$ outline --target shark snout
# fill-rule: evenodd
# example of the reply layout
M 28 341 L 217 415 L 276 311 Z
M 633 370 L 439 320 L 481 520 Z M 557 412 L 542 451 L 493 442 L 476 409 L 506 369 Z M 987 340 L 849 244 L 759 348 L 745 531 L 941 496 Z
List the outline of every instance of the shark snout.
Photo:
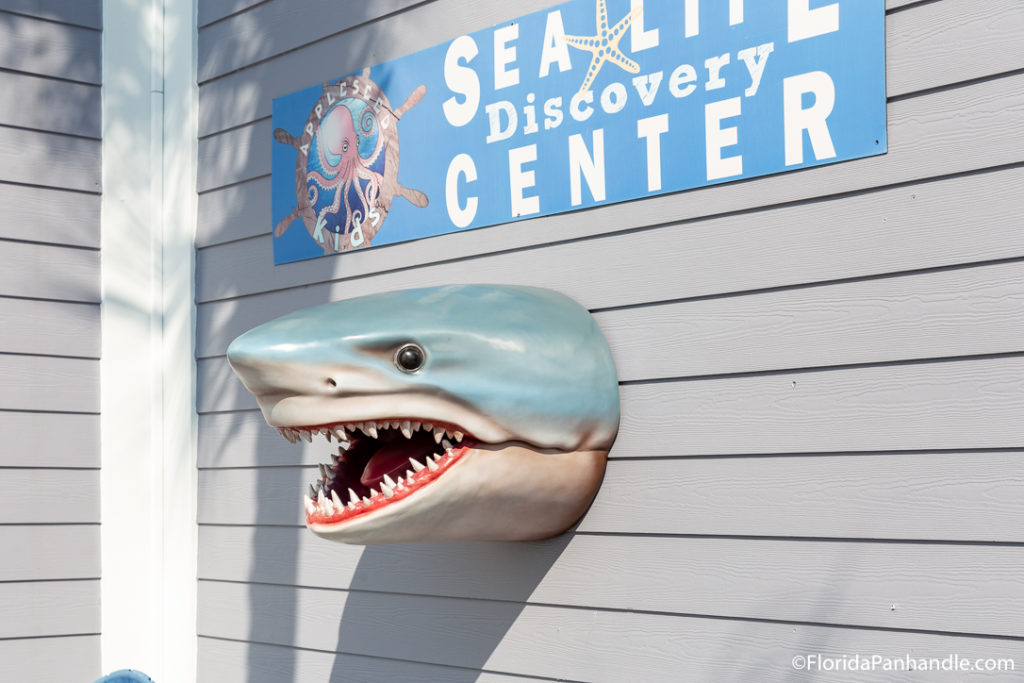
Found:
M 269 343 L 255 335 L 251 337 L 247 334 L 236 339 L 228 348 L 227 355 L 229 363 L 249 391 L 258 397 L 269 395 L 333 395 L 338 393 L 343 380 L 337 372 L 315 360 L 320 354 L 310 345 L 301 345 L 286 343 Z
M 282 341 L 263 334 L 258 328 L 232 341 L 227 352 L 228 361 L 247 389 L 256 396 L 265 412 L 284 399 L 301 398 L 318 406 L 344 399 L 359 399 L 375 393 L 389 392 L 404 388 L 399 379 L 393 376 L 400 373 L 365 362 L 359 363 L 337 344 L 328 345 L 312 342 L 302 344 Z

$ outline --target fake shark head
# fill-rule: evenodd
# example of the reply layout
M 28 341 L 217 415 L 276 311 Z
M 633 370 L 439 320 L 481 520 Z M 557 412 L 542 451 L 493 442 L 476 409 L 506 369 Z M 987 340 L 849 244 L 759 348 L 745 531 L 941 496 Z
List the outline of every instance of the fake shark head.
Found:
M 618 383 L 613 359 L 602 333 L 586 309 L 558 292 L 531 287 L 468 285 L 388 292 L 304 309 L 262 325 L 238 337 L 228 348 L 228 362 L 257 399 L 266 421 L 291 442 L 324 436 L 331 450 L 305 500 L 306 524 L 314 533 L 333 540 L 364 544 L 457 540 L 532 540 L 562 533 L 582 516 L 598 489 L 619 422 Z

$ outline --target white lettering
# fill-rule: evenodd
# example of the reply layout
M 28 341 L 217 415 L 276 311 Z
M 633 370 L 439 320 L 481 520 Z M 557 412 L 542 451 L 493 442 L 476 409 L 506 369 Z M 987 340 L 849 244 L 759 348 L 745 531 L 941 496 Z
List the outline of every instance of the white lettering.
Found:
M 745 90 L 745 95 L 749 97 L 755 95 L 759 87 L 768 56 L 773 52 L 774 47 L 774 43 L 772 42 L 749 48 L 738 51 L 737 55 L 745 64 L 751 77 L 752 85 Z
M 813 9 L 809 8 L 810 0 L 788 0 L 788 41 L 793 42 L 837 31 L 839 27 L 839 2 Z
M 783 79 L 783 90 L 785 162 L 787 166 L 803 163 L 803 131 L 807 131 L 816 160 L 834 158 L 836 154 L 827 124 L 827 117 L 831 114 L 835 101 L 835 90 L 833 81 L 826 72 L 816 71 Z M 815 101 L 808 109 L 803 109 L 803 96 L 808 93 L 813 94 Z
M 722 88 L 726 85 L 726 81 L 720 77 L 720 70 L 726 65 L 730 64 L 730 54 L 726 53 L 716 57 L 711 57 L 705 60 L 705 67 L 708 71 L 708 81 L 705 85 L 705 90 L 708 91 Z
M 569 156 L 571 188 L 571 204 L 576 207 L 582 203 L 582 189 L 581 176 L 585 179 L 595 202 L 605 201 L 605 179 L 603 129 L 597 129 L 592 132 L 593 157 L 588 151 L 585 142 L 580 134 L 574 134 L 569 137 Z
M 735 126 L 722 129 L 721 123 L 723 119 L 739 116 L 741 112 L 741 97 L 735 97 L 730 99 L 707 104 L 705 108 L 705 124 L 707 180 L 713 180 L 742 174 L 742 155 L 722 158 L 722 147 L 738 144 L 738 130 Z
M 355 247 L 361 245 L 364 241 L 364 236 L 361 227 L 361 219 L 357 216 L 353 216 L 353 221 L 354 229 L 349 233 L 350 241 L 350 245 Z
M 536 116 L 536 108 L 533 104 L 535 101 L 535 94 L 531 92 L 527 96 L 527 104 L 523 109 L 525 119 L 525 123 L 523 129 L 523 135 L 536 133 L 539 129 Z
M 489 133 L 485 140 L 488 144 L 510 138 L 515 132 L 518 126 L 518 118 L 516 110 L 510 101 L 499 101 L 485 106 L 489 124 Z M 504 112 L 507 125 L 503 128 L 501 124 L 501 113 Z
M 593 113 L 593 109 L 590 105 L 593 101 L 593 90 L 587 90 L 582 96 L 578 92 L 570 99 L 570 113 L 573 119 L 580 122 L 586 121 Z M 585 102 L 588 106 L 584 107 L 580 106 Z
M 518 39 L 518 24 L 512 22 L 510 25 L 499 28 L 494 31 L 494 89 L 497 90 L 519 84 L 519 68 L 506 68 L 515 62 L 517 57 L 517 51 L 514 45 L 509 48 L 509 44 Z
M 669 131 L 668 114 L 662 114 L 656 116 L 638 120 L 637 125 L 638 139 L 646 139 L 648 191 L 652 192 L 660 190 L 662 186 L 661 171 L 661 135 Z
M 527 197 L 523 194 L 524 190 L 535 186 L 535 172 L 531 170 L 523 171 L 523 165 L 537 160 L 537 147 L 535 144 L 508 150 L 511 199 L 511 210 L 513 218 L 540 212 L 539 197 L 535 195 Z
M 689 64 L 682 64 L 673 71 L 670 77 L 669 85 L 669 89 L 672 95 L 677 98 L 682 98 L 691 94 L 697 87 L 692 84 L 696 79 L 696 72 L 693 66 Z M 679 87 L 684 84 L 691 84 L 684 87 Z
M 465 207 L 460 206 L 458 184 L 460 175 L 464 177 L 467 183 L 475 182 L 477 178 L 477 173 L 475 165 L 472 159 L 468 154 L 463 153 L 456 156 L 449 165 L 446 177 L 446 201 L 448 214 L 453 224 L 459 228 L 465 228 L 474 220 L 478 205 L 478 198 L 474 196 L 468 197 Z
M 644 11 L 643 0 L 631 0 L 631 10 L 635 11 L 639 6 L 640 12 L 630 24 L 630 35 L 631 45 L 630 49 L 633 53 L 658 46 L 659 42 L 659 29 L 655 28 L 653 29 L 645 30 L 644 25 Z
M 568 46 L 565 41 L 564 27 L 560 10 L 548 13 L 542 50 L 539 77 L 544 79 L 549 73 L 551 64 L 557 63 L 560 73 L 572 69 Z
M 326 216 L 322 214 L 317 217 L 317 219 L 313 236 L 321 245 L 325 242 L 323 231 L 326 226 Z
M 659 71 L 652 74 L 647 74 L 634 77 L 632 81 L 635 88 L 641 99 L 641 101 L 645 107 L 650 105 L 653 101 L 657 93 L 663 78 L 663 72 Z
M 603 110 L 609 114 L 613 114 L 622 110 L 626 106 L 628 94 L 624 86 L 618 82 L 613 82 L 604 89 L 601 96 L 601 105 Z
M 692 37 L 699 34 L 699 0 L 685 0 L 684 11 L 685 37 Z
M 562 102 L 562 97 L 556 97 L 545 100 L 544 109 L 545 118 L 544 125 L 545 130 L 548 130 L 559 127 L 563 121 L 563 114 L 561 110 Z
M 453 92 L 464 97 L 461 104 L 454 95 L 443 103 L 443 110 L 448 123 L 459 128 L 469 123 L 477 113 L 480 99 L 480 85 L 478 76 L 472 68 L 459 64 L 463 61 L 468 65 L 478 53 L 477 43 L 469 36 L 461 36 L 452 42 L 446 54 L 444 66 L 444 76 L 447 87 Z
M 743 0 L 729 0 L 729 7 L 730 25 L 737 25 L 743 23 L 744 19 L 744 5 Z

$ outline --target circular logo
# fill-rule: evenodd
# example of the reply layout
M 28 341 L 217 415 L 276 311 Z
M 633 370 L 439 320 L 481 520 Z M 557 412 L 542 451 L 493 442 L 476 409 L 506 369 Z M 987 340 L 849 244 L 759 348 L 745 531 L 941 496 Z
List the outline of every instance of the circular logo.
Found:
M 383 225 L 395 196 L 402 196 L 416 206 L 423 207 L 429 203 L 426 195 L 419 191 L 403 187 L 398 180 L 399 156 L 398 123 L 404 113 L 416 105 L 425 93 L 425 86 L 419 86 L 399 109 L 394 110 L 385 94 L 370 77 L 367 69 L 360 75 L 346 77 L 334 83 L 325 84 L 321 95 L 310 112 L 300 137 L 296 138 L 282 129 L 274 130 L 274 137 L 279 142 L 293 146 L 297 151 L 295 184 L 297 203 L 295 209 L 275 227 L 274 236 L 279 237 L 300 217 L 312 238 L 328 253 L 369 246 Z

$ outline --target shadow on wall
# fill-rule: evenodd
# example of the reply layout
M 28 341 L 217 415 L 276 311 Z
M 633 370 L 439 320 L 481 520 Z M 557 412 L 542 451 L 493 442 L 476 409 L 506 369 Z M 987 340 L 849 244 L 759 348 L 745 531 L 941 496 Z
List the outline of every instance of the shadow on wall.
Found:
M 572 538 L 572 530 L 553 539 L 534 542 L 479 542 L 369 546 L 364 550 L 351 582 L 338 628 L 337 653 L 329 681 L 333 683 L 363 679 L 352 669 L 354 662 L 344 653 L 362 653 L 388 659 L 448 665 L 430 669 L 429 679 L 438 683 L 459 683 L 475 681 L 524 608 L 525 604 Z M 386 680 L 390 662 L 375 660 L 372 669 Z M 395 681 L 402 677 L 399 670 L 394 671 Z M 402 670 L 401 662 L 391 662 Z
M 301 507 L 301 495 L 316 473 L 309 465 L 280 467 L 272 439 L 257 438 L 248 459 L 254 469 L 252 499 L 257 506 L 248 557 L 241 560 L 251 562 L 247 599 L 249 619 L 245 669 L 238 679 L 254 683 L 308 680 L 310 653 L 289 646 L 306 645 L 309 629 L 332 630 L 337 623 L 337 637 L 329 681 L 394 680 L 475 681 L 523 610 L 533 592 L 572 539 L 572 531 L 547 541 L 524 543 L 477 543 L 415 544 L 368 547 L 362 550 L 347 587 L 343 580 L 328 586 L 333 621 L 313 624 L 307 605 L 317 586 L 298 588 L 295 584 L 308 583 L 301 547 L 308 542 L 332 545 L 330 541 L 304 538 L 305 530 L 281 534 L 282 509 L 287 519 Z M 378 62 L 372 56 L 378 41 L 397 38 L 386 22 L 374 22 L 347 33 L 333 57 L 333 80 Z M 200 242 L 215 243 L 230 232 L 231 216 L 246 215 L 242 194 L 221 196 L 229 202 L 217 210 L 225 225 L 200 215 Z M 327 290 L 295 290 L 293 310 L 329 302 Z M 267 98 L 314 84 L 302 79 L 283 89 L 279 83 L 255 83 L 252 88 Z M 246 158 L 201 159 L 215 167 L 245 167 L 252 149 L 244 151 Z M 204 290 L 204 280 L 215 281 L 228 275 L 204 269 L 200 250 L 197 289 Z M 236 415 L 218 415 L 217 419 L 234 421 L 229 433 L 241 441 L 253 436 L 242 431 Z M 275 564 L 272 604 L 268 604 L 267 578 L 260 568 Z M 277 267 L 324 273 L 324 269 L 300 263 Z M 344 261 L 335 261 L 331 270 L 334 278 L 345 278 Z M 221 112 L 201 105 L 200 118 L 218 119 Z M 224 46 L 205 45 L 200 31 L 200 55 L 209 54 Z M 274 268 L 268 240 L 263 268 Z M 225 386 L 205 386 L 200 391 L 221 394 Z M 204 466 L 217 466 L 217 453 L 209 453 Z M 337 557 L 352 552 L 338 545 Z M 245 329 L 265 321 L 246 321 Z M 224 150 L 224 155 L 240 154 L 240 150 Z M 233 328 L 231 319 L 216 322 Z M 318 616 L 329 610 L 321 603 Z M 260 144 L 277 145 L 269 138 Z M 388 92 L 388 82 L 379 83 Z M 267 319 L 282 314 L 276 310 Z

